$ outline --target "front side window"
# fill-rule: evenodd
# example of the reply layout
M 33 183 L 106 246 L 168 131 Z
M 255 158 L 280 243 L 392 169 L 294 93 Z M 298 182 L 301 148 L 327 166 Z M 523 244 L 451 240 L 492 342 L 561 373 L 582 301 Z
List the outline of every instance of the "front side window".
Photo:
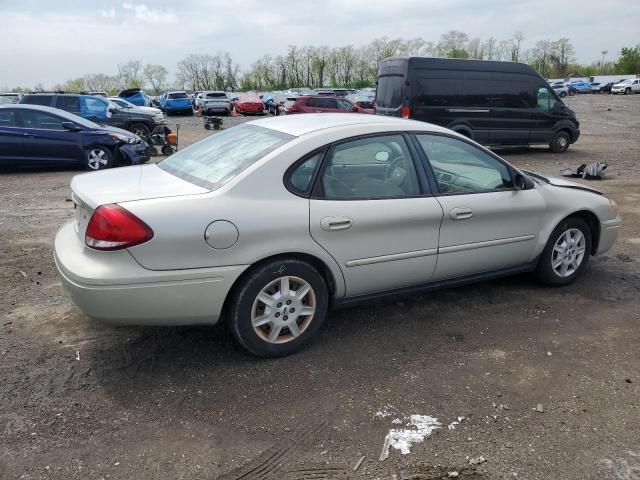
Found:
M 254 125 L 244 124 L 220 132 L 175 153 L 157 165 L 165 171 L 185 180 L 211 190 L 217 189 L 237 175 L 274 150 L 295 138 L 294 136 Z
M 65 129 L 62 124 L 65 120 L 57 116 L 42 112 L 33 110 L 21 110 L 20 114 L 23 126 L 26 128 L 50 130 L 57 130 L 61 131 Z
M 337 145 L 327 161 L 322 176 L 322 188 L 327 199 L 357 199 L 403 197 L 421 195 L 416 170 L 405 141 L 402 135 L 386 135 L 349 141 Z
M 418 134 L 417 138 L 428 159 L 436 178 L 439 191 L 447 194 L 476 193 L 514 188 L 509 169 L 505 165 L 487 153 L 472 145 L 460 140 L 448 137 L 426 134 Z
M 6 109 L 2 109 L 0 112 L 0 127 L 16 127 L 15 119 L 15 115 L 14 110 Z
M 353 106 L 353 104 L 346 100 L 341 99 L 337 99 L 338 108 L 344 110 L 352 110 Z
M 539 108 L 545 112 L 551 112 L 555 103 L 555 98 L 552 92 L 546 87 L 539 87 L 537 91 L 537 104 L 538 108 Z

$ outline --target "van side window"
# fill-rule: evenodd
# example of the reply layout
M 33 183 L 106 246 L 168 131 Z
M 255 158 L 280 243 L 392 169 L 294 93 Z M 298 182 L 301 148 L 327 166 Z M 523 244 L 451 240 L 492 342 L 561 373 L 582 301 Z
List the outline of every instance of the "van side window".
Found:
M 542 110 L 546 112 L 551 112 L 555 103 L 555 99 L 553 95 L 548 88 L 542 86 L 537 89 L 537 106 Z

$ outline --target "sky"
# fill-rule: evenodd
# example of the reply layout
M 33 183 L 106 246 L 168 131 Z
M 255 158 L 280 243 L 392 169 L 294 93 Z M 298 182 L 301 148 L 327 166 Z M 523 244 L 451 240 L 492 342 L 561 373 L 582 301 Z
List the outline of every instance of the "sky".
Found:
M 471 37 L 508 39 L 518 30 L 525 34 L 523 49 L 531 48 L 539 39 L 571 38 L 579 63 L 590 63 L 601 58 L 603 49 L 608 51 L 607 59 L 614 59 L 622 47 L 640 44 L 640 0 L 622 2 L 622 9 L 610 8 L 607 2 L 587 0 L 321 0 L 313 2 L 306 0 L 143 0 L 111 1 L 101 0 L 0 0 L 0 86 L 33 86 L 40 82 L 49 87 L 86 73 L 116 73 L 118 64 L 132 59 L 161 64 L 174 74 L 177 61 L 190 53 L 207 53 L 228 52 L 243 70 L 265 54 L 276 55 L 285 53 L 288 45 L 362 46 L 377 37 L 404 38 L 421 37 L 427 41 L 437 42 L 441 34 L 451 30 L 462 30 Z

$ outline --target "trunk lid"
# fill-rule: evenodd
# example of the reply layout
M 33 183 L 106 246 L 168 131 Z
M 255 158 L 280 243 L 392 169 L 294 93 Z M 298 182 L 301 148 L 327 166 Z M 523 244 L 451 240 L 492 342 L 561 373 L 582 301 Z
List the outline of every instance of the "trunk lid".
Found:
M 71 180 L 72 199 L 74 206 L 74 227 L 79 238 L 84 242 L 84 237 L 87 225 L 95 209 L 100 205 L 147 199 L 200 194 L 210 191 L 181 179 L 159 168 L 155 165 L 139 165 L 77 175 Z

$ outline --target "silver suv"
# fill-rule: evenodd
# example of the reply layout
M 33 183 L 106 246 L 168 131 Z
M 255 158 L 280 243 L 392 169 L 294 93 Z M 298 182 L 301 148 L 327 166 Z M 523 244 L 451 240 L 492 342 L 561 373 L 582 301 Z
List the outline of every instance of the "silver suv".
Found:
M 215 113 L 221 113 L 228 114 L 231 109 L 230 102 L 227 95 L 224 91 L 204 91 L 198 93 L 196 97 L 195 104 L 196 109 L 201 108 L 204 114 Z

